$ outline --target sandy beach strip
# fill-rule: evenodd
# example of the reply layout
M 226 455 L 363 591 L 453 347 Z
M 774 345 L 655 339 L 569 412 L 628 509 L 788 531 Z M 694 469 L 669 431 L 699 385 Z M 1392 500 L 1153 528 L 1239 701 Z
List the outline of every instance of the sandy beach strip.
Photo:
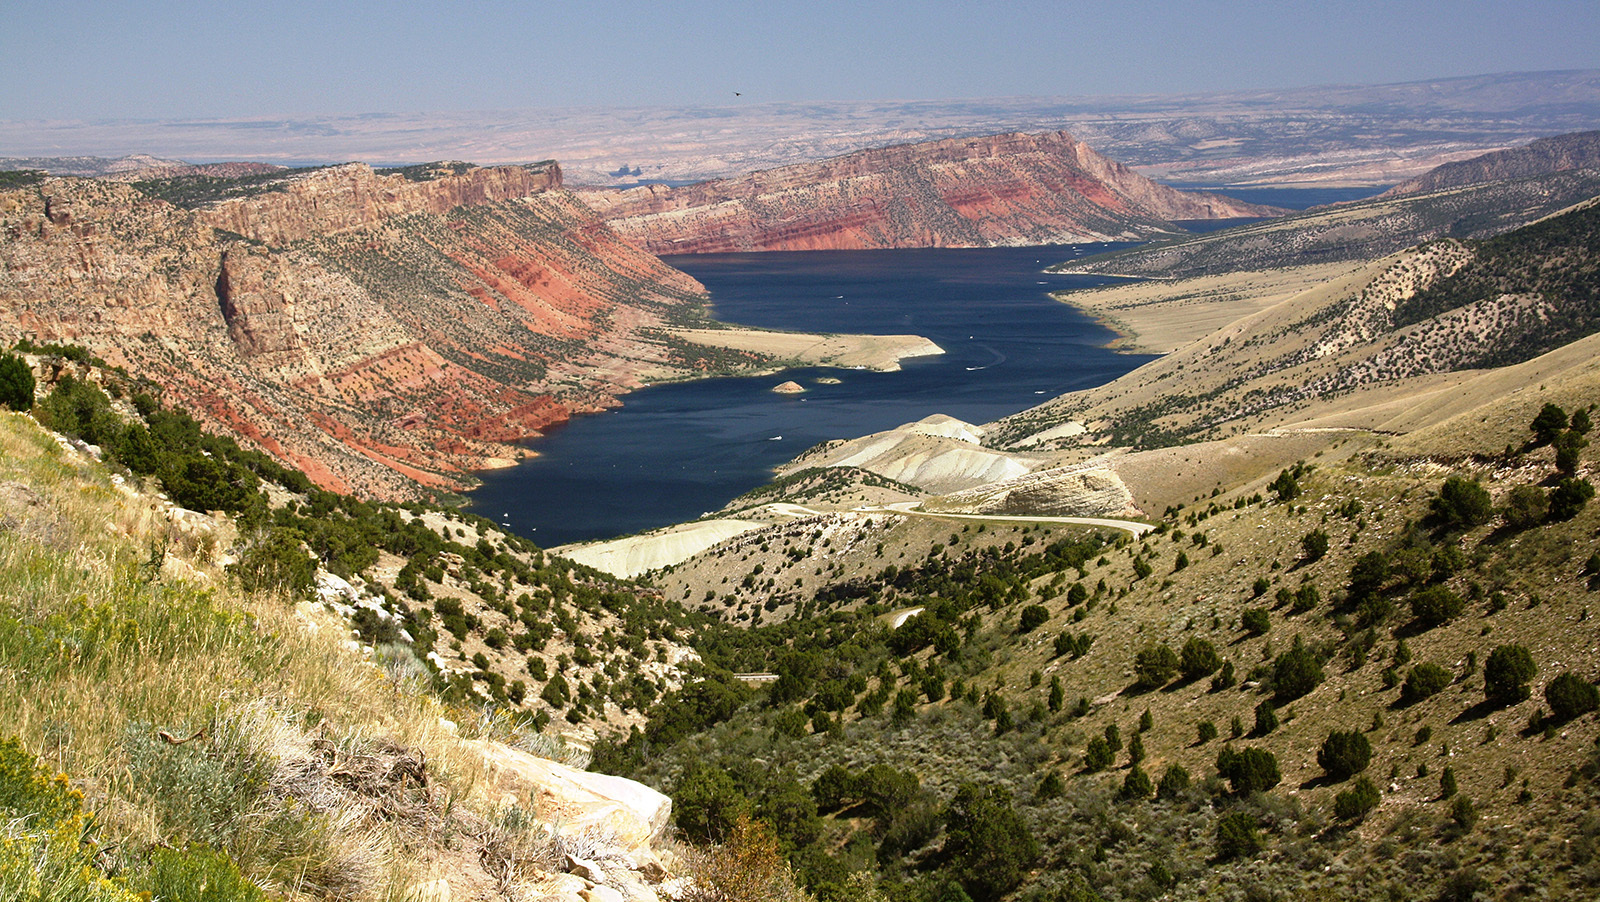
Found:
M 890 372 L 900 370 L 899 361 L 905 358 L 943 354 L 943 349 L 929 339 L 914 335 L 823 334 L 742 329 L 680 330 L 671 330 L 673 336 L 694 344 L 767 354 L 787 364 L 867 369 Z

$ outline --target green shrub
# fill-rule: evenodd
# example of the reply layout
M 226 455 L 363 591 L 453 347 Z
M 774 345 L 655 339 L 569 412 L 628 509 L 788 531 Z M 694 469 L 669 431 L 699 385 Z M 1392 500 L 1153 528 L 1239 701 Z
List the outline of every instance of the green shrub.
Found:
M 1302 585 L 1295 593 L 1290 613 L 1297 614 L 1304 613 L 1315 609 L 1322 601 L 1321 594 L 1317 587 L 1311 584 Z
M 1309 562 L 1316 562 L 1326 555 L 1330 544 L 1329 537 L 1325 530 L 1317 529 L 1303 536 L 1301 542 L 1304 558 Z
M 1566 671 L 1554 678 L 1545 687 L 1544 696 L 1557 723 L 1568 721 L 1600 707 L 1600 689 L 1571 671 Z
M 1440 798 L 1451 798 L 1456 794 L 1458 789 L 1456 776 L 1452 767 L 1446 766 L 1441 773 L 1440 778 Z M 1419 777 L 1423 773 L 1419 771 Z
M 1552 403 L 1545 403 L 1530 425 L 1530 429 L 1534 432 L 1536 444 L 1550 444 L 1560 432 L 1568 428 L 1568 416 L 1562 408 Z
M 1226 747 L 1217 755 L 1216 766 L 1220 776 L 1228 780 L 1232 791 L 1241 795 L 1269 790 L 1282 780 L 1276 757 L 1269 751 L 1256 748 L 1247 748 L 1239 752 Z
M 1284 469 L 1267 487 L 1275 494 L 1277 502 L 1284 503 L 1298 498 L 1301 492 L 1297 477 L 1298 473 L 1289 469 Z
M 822 811 L 832 811 L 841 809 L 859 800 L 858 784 L 854 773 L 843 765 L 835 764 L 830 766 L 815 778 L 811 787 L 812 794 L 816 801 L 818 809 Z
M 1255 719 L 1254 727 L 1251 733 L 1252 736 L 1265 736 L 1276 730 L 1279 724 L 1273 703 L 1270 699 L 1259 702 L 1254 711 Z
M 1152 781 L 1136 762 L 1130 769 L 1126 775 L 1119 793 L 1119 798 L 1125 800 L 1139 800 L 1148 798 L 1153 790 Z
M 702 843 L 718 841 L 725 838 L 741 816 L 748 817 L 754 812 L 754 803 L 742 792 L 729 774 L 720 768 L 700 762 L 691 762 L 673 794 L 673 817 L 680 831 L 693 840 Z
M 1300 698 L 1311 691 L 1322 682 L 1324 676 L 1319 658 L 1303 641 L 1297 634 L 1290 649 L 1279 655 L 1273 662 L 1271 677 L 1274 697 L 1280 704 Z
M 1262 635 L 1270 631 L 1270 621 L 1269 612 L 1263 608 L 1246 608 L 1241 615 L 1241 626 L 1244 630 L 1252 635 Z
M 1157 786 L 1157 798 L 1163 800 L 1175 800 L 1180 798 L 1189 790 L 1191 783 L 1191 777 L 1188 771 L 1179 764 L 1171 764 L 1167 768 Z
M 1192 681 L 1215 672 L 1221 665 L 1221 659 L 1214 645 L 1208 640 L 1198 637 L 1192 637 L 1185 642 L 1180 655 L 1179 667 L 1184 679 Z
M 1484 666 L 1486 700 L 1503 704 L 1513 704 L 1526 698 L 1529 694 L 1527 684 L 1537 672 L 1537 668 L 1528 649 L 1517 643 L 1497 646 L 1491 653 Z
M 1179 655 L 1165 643 L 1147 645 L 1137 653 L 1134 665 L 1137 687 L 1150 689 L 1159 687 L 1170 681 L 1178 671 L 1180 663 Z
M 1523 484 L 1515 487 L 1508 493 L 1505 506 L 1501 509 L 1501 514 L 1510 528 L 1517 530 L 1525 530 L 1536 526 L 1543 522 L 1548 513 L 1549 505 L 1545 491 L 1535 485 Z
M 1037 799 L 1046 800 L 1058 798 L 1064 793 L 1064 782 L 1059 772 L 1051 769 L 1041 780 L 1036 792 Z
M 1341 820 L 1359 820 L 1380 803 L 1381 797 L 1378 788 L 1366 777 L 1360 777 L 1347 789 L 1336 794 L 1334 802 L 1335 816 Z
M 273 527 L 247 544 L 237 561 L 226 568 L 246 591 L 278 593 L 293 598 L 308 598 L 315 587 L 316 564 L 302 547 L 301 538 L 296 531 L 282 527 Z
M 1370 763 L 1372 752 L 1369 740 L 1360 731 L 1331 731 L 1318 752 L 1317 761 L 1329 778 L 1336 782 L 1345 780 L 1364 770 Z
M 1564 475 L 1550 491 L 1548 498 L 1549 518 L 1554 521 L 1564 521 L 1573 519 L 1594 496 L 1595 492 L 1593 485 L 1586 479 L 1580 479 Z
M 1210 721 L 1202 721 L 1197 726 L 1197 737 L 1199 744 L 1204 744 L 1214 739 L 1218 736 L 1218 730 L 1214 723 Z
M 1099 737 L 1089 739 L 1084 756 L 1084 770 L 1091 773 L 1100 771 L 1111 765 L 1114 759 L 1114 753 L 1104 738 Z
M 1038 843 L 1013 806 L 1010 793 L 1003 788 L 963 783 L 947 807 L 945 820 L 947 833 L 944 850 L 960 883 L 976 902 L 998 899 L 1018 887 L 1040 854 Z
M 26 412 L 34 406 L 35 381 L 31 369 L 25 361 L 13 354 L 0 354 L 0 404 L 13 410 Z
M 1402 704 L 1409 705 L 1430 697 L 1442 691 L 1450 685 L 1453 679 L 1449 671 L 1438 665 L 1428 661 L 1417 665 L 1409 671 L 1402 687 L 1400 699 Z
M 1047 622 L 1049 618 L 1049 610 L 1043 606 L 1035 604 L 1027 606 L 1021 611 L 1018 632 L 1023 633 L 1028 633 Z
M 36 416 L 40 423 L 53 430 L 95 445 L 107 445 L 121 428 L 121 423 L 111 409 L 110 400 L 100 388 L 92 383 L 68 375 L 62 377 L 51 392 L 37 405 Z
M 1446 479 L 1438 494 L 1430 503 L 1430 513 L 1435 522 L 1446 530 L 1457 531 L 1468 529 L 1488 522 L 1493 515 L 1493 506 L 1488 492 L 1474 480 L 1453 476 Z
M 1225 660 L 1217 674 L 1213 677 L 1210 687 L 1212 691 L 1219 691 L 1231 687 L 1235 681 L 1235 669 L 1232 660 Z
M 1574 431 L 1566 431 L 1557 436 L 1552 445 L 1556 451 L 1555 462 L 1558 471 L 1566 475 L 1571 476 L 1575 474 L 1581 459 L 1581 453 L 1588 443 L 1582 434 Z
M 1435 585 L 1423 589 L 1411 596 L 1410 603 L 1413 615 L 1424 628 L 1433 628 L 1444 624 L 1458 616 L 1464 610 L 1465 602 L 1461 597 L 1447 587 Z
M 242 875 L 237 866 L 229 857 L 203 845 L 193 845 L 181 851 L 158 847 L 152 849 L 148 871 L 130 882 L 137 888 L 164 902 L 266 902 L 270 898 L 261 889 Z
M 1255 817 L 1247 812 L 1234 810 L 1222 815 L 1218 820 L 1215 831 L 1215 856 L 1221 862 L 1243 857 L 1251 857 L 1261 851 L 1262 845 Z

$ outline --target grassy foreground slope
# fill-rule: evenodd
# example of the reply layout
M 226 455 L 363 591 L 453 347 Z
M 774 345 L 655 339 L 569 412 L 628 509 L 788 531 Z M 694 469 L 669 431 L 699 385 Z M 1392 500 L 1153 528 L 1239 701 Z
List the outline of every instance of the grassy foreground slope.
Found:
M 30 416 L 7 412 L 0 423 L 0 897 L 34 902 L 162 900 L 166 902 L 253 902 L 270 899 L 409 900 L 568 898 L 603 886 L 640 896 L 666 876 L 650 849 L 650 829 L 591 801 L 546 757 L 585 761 L 588 754 L 540 731 L 552 708 L 578 723 L 586 699 L 595 716 L 617 716 L 603 668 L 634 644 L 625 633 L 578 665 L 560 655 L 577 697 L 526 705 L 513 702 L 486 662 L 455 671 L 447 657 L 466 656 L 461 644 L 425 664 L 412 638 L 370 606 L 339 614 L 309 602 L 295 579 L 264 580 L 251 566 L 264 535 L 289 535 L 282 560 L 297 557 L 302 568 L 381 557 L 378 547 L 350 548 L 313 564 L 305 543 L 327 555 L 326 534 L 300 534 L 250 503 L 231 516 L 198 514 L 176 506 L 118 465 L 96 461 L 94 448 L 42 430 Z M 569 569 L 540 567 L 531 592 L 565 594 L 545 599 L 550 617 L 571 629 L 566 648 L 583 658 L 587 631 L 606 632 L 646 612 L 619 606 L 596 615 L 584 606 L 620 601 Z M 403 621 L 407 629 L 428 630 L 459 592 L 435 596 Z M 499 649 L 488 624 L 475 623 L 462 632 L 478 648 Z M 569 853 L 606 864 L 586 880 L 570 874 Z M 470 596 L 476 612 L 495 617 L 501 590 Z M 280 485 L 269 487 L 279 515 L 315 498 L 299 502 Z M 535 576 L 506 564 L 501 588 Z M 686 854 L 671 865 L 676 874 L 694 873 L 696 859 Z M 373 629 L 402 635 L 363 648 Z M 441 591 L 464 580 L 419 575 Z M 347 519 L 336 504 L 320 514 L 329 523 Z M 443 527 L 464 538 L 467 521 L 448 520 Z M 224 467 L 236 464 L 220 446 L 212 460 Z

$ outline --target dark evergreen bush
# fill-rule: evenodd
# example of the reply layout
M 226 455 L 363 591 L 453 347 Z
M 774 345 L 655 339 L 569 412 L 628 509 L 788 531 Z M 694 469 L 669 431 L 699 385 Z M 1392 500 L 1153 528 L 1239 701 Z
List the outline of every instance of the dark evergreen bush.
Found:
M 1464 600 L 1453 591 L 1444 586 L 1435 585 L 1424 588 L 1413 595 L 1409 601 L 1413 615 L 1422 627 L 1431 628 L 1443 625 L 1461 614 L 1465 606 Z
M 1554 521 L 1565 521 L 1574 518 L 1594 496 L 1595 492 L 1593 485 L 1586 479 L 1564 476 L 1558 480 L 1556 485 L 1550 491 L 1548 498 L 1549 518 Z
M 1505 506 L 1500 513 L 1510 528 L 1517 530 L 1525 530 L 1538 525 L 1544 520 L 1548 512 L 1548 499 L 1544 490 L 1534 485 L 1523 484 L 1513 488 L 1507 496 Z
M 1537 668 L 1528 649 L 1518 644 L 1509 644 L 1495 647 L 1484 664 L 1485 692 L 1487 700 L 1504 704 L 1511 704 L 1527 698 L 1529 693 L 1527 684 L 1537 672 Z
M 1270 629 L 1270 621 L 1269 612 L 1263 608 L 1246 608 L 1241 615 L 1241 627 L 1247 632 L 1253 635 L 1261 635 L 1267 633 Z
M 1434 695 L 1448 687 L 1454 679 L 1449 671 L 1438 665 L 1428 661 L 1417 665 L 1410 670 L 1402 687 L 1400 699 L 1402 704 L 1410 705 Z
M 1568 721 L 1600 707 L 1600 689 L 1571 671 L 1565 671 L 1549 682 L 1543 692 L 1551 711 L 1552 716 L 1557 723 Z
M 1043 606 L 1035 604 L 1026 607 L 1021 611 L 1019 626 L 1019 633 L 1028 633 L 1045 623 L 1049 618 L 1049 610 Z
M 1180 669 L 1184 679 L 1192 681 L 1215 672 L 1221 665 L 1221 659 L 1214 645 L 1208 640 L 1198 637 L 1192 637 L 1185 642 L 1180 655 Z
M 1137 686 L 1141 688 L 1156 688 L 1170 681 L 1179 670 L 1180 660 L 1179 655 L 1163 643 L 1147 645 L 1137 653 L 1134 665 Z
M 1183 796 L 1188 791 L 1191 784 L 1191 778 L 1189 772 L 1179 764 L 1170 764 L 1165 771 L 1156 789 L 1158 799 L 1165 800 L 1175 800 Z
M 1360 777 L 1347 789 L 1336 794 L 1334 802 L 1335 816 L 1341 820 L 1357 820 L 1363 817 L 1380 803 L 1381 797 L 1378 788 L 1366 777 Z
M 1364 770 L 1370 763 L 1372 751 L 1370 743 L 1365 735 L 1358 731 L 1331 731 L 1318 752 L 1317 762 L 1332 781 L 1342 781 Z
M 27 411 L 32 409 L 34 402 L 35 380 L 30 367 L 24 360 L 14 355 L 8 353 L 0 355 L 0 404 L 16 411 Z
M 945 821 L 947 833 L 943 849 L 959 881 L 975 902 L 998 899 L 1018 887 L 1040 854 L 1037 842 L 1013 806 L 1011 795 L 1003 788 L 966 783 L 960 786 L 946 811 Z
M 1222 815 L 1217 822 L 1215 833 L 1215 854 L 1218 861 L 1226 861 L 1242 857 L 1250 857 L 1261 851 L 1262 845 L 1255 817 L 1247 812 L 1239 810 L 1232 810 Z
M 1263 792 L 1277 785 L 1281 780 L 1281 775 L 1275 755 L 1263 749 L 1249 748 L 1236 752 L 1230 747 L 1226 747 L 1217 755 L 1216 764 L 1220 776 L 1228 780 L 1233 793 L 1244 795 L 1254 792 Z
M 1488 522 L 1493 515 L 1493 506 L 1488 492 L 1474 480 L 1453 476 L 1446 479 L 1438 495 L 1430 503 L 1431 514 L 1436 523 L 1444 529 L 1454 531 L 1465 530 Z
M 1290 649 L 1282 653 L 1273 662 L 1271 676 L 1274 698 L 1281 704 L 1301 697 L 1313 690 L 1324 678 L 1321 662 L 1315 652 L 1306 645 L 1298 634 Z

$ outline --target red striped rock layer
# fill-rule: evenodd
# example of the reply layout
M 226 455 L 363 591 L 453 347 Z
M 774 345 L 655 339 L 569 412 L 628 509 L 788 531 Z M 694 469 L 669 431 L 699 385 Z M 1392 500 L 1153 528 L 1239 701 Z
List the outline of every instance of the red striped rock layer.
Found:
M 145 197 L 124 184 L 53 178 L 36 187 L 0 193 L 0 340 L 80 343 L 108 361 L 159 381 L 170 400 L 304 471 L 324 487 L 385 497 L 414 497 L 422 488 L 462 488 L 465 473 L 521 455 L 513 444 L 574 413 L 614 405 L 616 395 L 674 366 L 648 330 L 699 311 L 704 291 L 696 282 L 618 237 L 559 184 L 559 173 L 503 166 L 415 184 L 352 164 L 275 192 L 191 213 Z
M 655 254 L 735 251 L 1003 246 L 1138 239 L 1173 229 L 1173 220 L 1271 216 L 1283 212 L 1217 195 L 1179 191 L 1156 183 L 1099 154 L 1062 131 L 1043 135 L 1011 134 L 904 145 L 864 151 L 818 163 L 787 166 L 738 178 L 678 187 L 656 186 L 580 193 L 584 200 L 618 231 Z

